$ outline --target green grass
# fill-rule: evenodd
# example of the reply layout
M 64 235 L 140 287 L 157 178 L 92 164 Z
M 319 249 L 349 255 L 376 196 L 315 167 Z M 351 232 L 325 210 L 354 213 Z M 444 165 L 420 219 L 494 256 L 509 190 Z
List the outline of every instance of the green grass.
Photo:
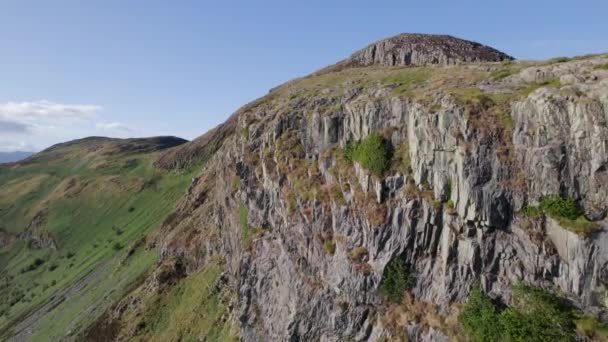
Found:
M 121 258 L 112 259 L 107 270 L 101 274 L 98 281 L 64 302 L 54 310 L 52 315 L 48 315 L 41 320 L 37 331 L 31 340 L 62 340 L 66 335 L 67 331 L 77 332 L 86 328 L 93 322 L 94 318 L 102 314 L 104 310 L 108 308 L 110 304 L 122 298 L 130 288 L 138 284 L 154 265 L 158 257 L 157 250 L 145 250 L 140 247 L 136 253 L 121 263 Z
M 596 67 L 595 69 L 602 70 L 608 70 L 608 63 L 604 64 L 603 64 Z
M 595 317 L 577 313 L 575 315 L 575 320 L 576 330 L 579 335 L 585 336 L 589 338 L 593 341 L 608 341 L 608 323 L 601 322 Z
M 529 95 L 536 90 L 540 88 L 547 87 L 557 88 L 561 87 L 561 83 L 559 79 L 560 78 L 554 78 L 543 82 L 533 83 L 522 89 L 520 92 L 522 95 L 527 96 Z
M 577 204 L 573 199 L 564 198 L 557 195 L 552 195 L 541 198 L 538 205 L 531 205 L 527 206 L 522 209 L 522 214 L 526 217 L 537 219 L 541 218 L 547 215 L 558 221 L 561 226 L 577 234 L 584 236 L 588 236 L 600 229 L 599 225 L 586 219 Z
M 392 84 L 396 86 L 393 90 L 393 95 L 407 95 L 417 86 L 419 86 L 428 80 L 432 74 L 429 68 L 406 68 L 396 70 L 388 76 L 384 78 L 380 81 L 384 84 Z
M 127 249 L 158 226 L 168 214 L 189 183 L 193 172 L 179 175 L 156 171 L 152 166 L 153 155 L 147 154 L 128 155 L 117 153 L 105 155 L 98 153 L 86 153 L 74 145 L 42 156 L 42 162 L 4 169 L 0 173 L 0 228 L 14 235 L 25 230 L 34 216 L 41 211 L 46 212 L 45 218 L 34 233 L 51 236 L 57 245 L 57 250 L 46 248 L 33 250 L 25 241 L 19 240 L 11 246 L 0 251 L 0 267 L 3 271 L 0 277 L 0 318 L 0 335 L 6 335 L 14 325 L 30 312 L 41 306 L 60 290 L 64 289 L 104 264 L 124 254 Z M 62 303 L 51 315 L 56 319 L 72 317 L 72 325 L 82 327 L 77 322 L 83 320 L 86 316 L 74 314 L 73 305 L 91 305 L 97 301 L 101 308 L 107 301 L 94 295 L 95 291 L 88 288 L 83 293 L 92 292 L 80 304 L 76 304 L 69 300 Z M 153 264 L 149 262 L 144 268 L 141 263 L 129 263 L 123 266 L 125 274 L 137 276 Z M 116 296 L 125 288 L 106 281 L 94 288 L 102 293 L 113 288 Z M 59 336 L 64 328 L 48 324 L 38 333 Z M 38 179 L 37 183 L 27 187 L 32 179 Z
M 170 289 L 167 293 L 157 294 L 145 299 L 145 308 L 142 315 L 131 312 L 127 312 L 128 317 L 124 321 L 137 326 L 145 326 L 133 340 L 137 341 L 238 341 L 237 337 L 229 323 L 220 319 L 229 312 L 224 298 L 232 296 L 232 293 L 219 291 L 216 284 L 222 272 L 222 268 L 218 265 L 212 263 L 198 273 L 189 276 Z
M 567 62 L 573 59 L 569 57 L 555 57 L 557 58 L 553 58 L 548 61 L 549 64 L 554 64 Z

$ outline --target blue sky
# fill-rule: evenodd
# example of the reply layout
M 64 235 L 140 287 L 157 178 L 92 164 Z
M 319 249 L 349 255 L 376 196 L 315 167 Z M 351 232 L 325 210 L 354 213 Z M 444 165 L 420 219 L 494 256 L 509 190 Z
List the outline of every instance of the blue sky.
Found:
M 522 59 L 538 59 L 608 51 L 608 0 L 505 1 L 328 1 L 130 1 L 4 0 L 0 6 L 0 151 L 40 149 L 54 143 L 90 135 L 125 137 L 131 136 L 174 135 L 192 139 L 224 120 L 241 105 L 266 93 L 270 88 L 295 77 L 302 76 L 341 59 L 375 40 L 403 32 L 444 33 L 485 43 Z

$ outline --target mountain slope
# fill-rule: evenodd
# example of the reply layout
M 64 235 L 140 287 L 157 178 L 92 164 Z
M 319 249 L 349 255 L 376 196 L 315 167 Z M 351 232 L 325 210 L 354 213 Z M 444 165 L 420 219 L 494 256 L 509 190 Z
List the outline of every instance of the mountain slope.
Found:
M 118 141 L 94 138 L 63 144 L 16 165 L 0 166 L 0 195 L 2 221 L 0 266 L 9 273 L 0 291 L 12 297 L 0 319 L 0 330 L 18 340 L 165 341 L 183 340 L 246 341 L 520 340 L 534 336 L 548 340 L 574 340 L 576 335 L 607 340 L 608 266 L 607 234 L 608 54 L 541 61 L 512 61 L 508 55 L 476 43 L 447 36 L 406 34 L 379 41 L 334 65 L 276 87 L 265 96 L 242 107 L 223 124 L 191 142 Z
M 156 170 L 151 163 L 162 150 L 183 144 L 186 140 L 170 137 L 125 140 L 91 137 L 54 146 L 21 162 L 0 166 L 0 268 L 2 272 L 0 331 L 4 337 L 17 334 L 17 340 L 41 340 L 58 339 L 71 330 L 76 331 L 86 326 L 111 303 L 111 298 L 118 298 L 143 275 L 154 263 L 157 253 L 145 246 L 145 236 L 160 223 L 172 209 L 174 203 L 182 194 L 191 177 L 188 173 L 178 175 Z
M 505 323 L 518 326 L 504 333 L 523 331 L 523 324 L 545 324 L 526 317 L 545 317 L 545 310 L 552 309 L 557 323 L 529 328 L 573 340 L 575 332 L 601 339 L 606 330 L 597 319 L 604 320 L 608 259 L 605 213 L 608 124 L 608 55 L 534 62 L 509 61 L 505 54 L 479 55 L 467 52 L 459 63 L 445 63 L 443 58 L 429 59 L 424 65 L 403 67 L 376 56 L 363 64 L 344 63 L 287 83 L 237 112 L 230 120 L 231 129 L 171 215 L 153 236 L 162 249 L 160 264 L 146 282 L 124 298 L 88 331 L 87 338 L 95 340 L 101 331 L 112 331 L 98 340 L 162 340 L 163 331 L 199 339 L 218 338 L 217 331 L 229 331 L 246 341 L 271 340 L 444 340 L 487 335 L 473 305 L 493 305 L 484 292 L 505 307 Z M 221 304 L 222 317 L 205 315 L 207 305 L 193 308 L 180 318 L 172 308 L 184 307 L 181 299 L 166 295 L 219 267 L 224 271 L 207 299 Z M 442 37 L 431 36 L 415 48 L 429 55 L 443 55 Z M 481 289 L 465 308 L 474 323 L 459 325 L 457 317 L 472 288 Z M 163 165 L 180 166 L 178 154 L 166 154 Z M 398 36 L 400 46 L 410 46 L 418 41 Z M 201 327 L 208 325 L 212 319 L 217 332 Z M 187 143 L 181 151 L 201 149 Z M 512 290 L 520 283 L 528 284 L 520 292 Z M 565 329 L 555 335 L 554 327 Z

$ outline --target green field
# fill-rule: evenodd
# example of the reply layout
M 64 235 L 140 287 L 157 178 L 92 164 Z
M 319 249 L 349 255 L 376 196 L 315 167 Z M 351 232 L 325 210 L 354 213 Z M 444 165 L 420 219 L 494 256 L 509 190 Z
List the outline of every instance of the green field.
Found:
M 92 149 L 82 144 L 75 144 L 41 154 L 31 162 L 0 168 L 0 231 L 8 242 L 0 247 L 0 336 L 7 337 L 22 330 L 26 318 L 37 311 L 33 340 L 57 340 L 69 332 L 73 334 L 79 331 L 141 279 L 155 263 L 158 252 L 146 248 L 144 237 L 158 226 L 170 212 L 192 179 L 193 171 L 178 174 L 156 170 L 152 165 L 156 152 L 141 153 L 125 151 L 115 145 L 100 143 L 98 148 Z M 49 313 L 49 304 L 58 296 L 66 296 Z M 80 282 L 86 287 L 87 291 L 78 291 L 73 288 Z M 46 241 L 41 248 L 39 241 Z

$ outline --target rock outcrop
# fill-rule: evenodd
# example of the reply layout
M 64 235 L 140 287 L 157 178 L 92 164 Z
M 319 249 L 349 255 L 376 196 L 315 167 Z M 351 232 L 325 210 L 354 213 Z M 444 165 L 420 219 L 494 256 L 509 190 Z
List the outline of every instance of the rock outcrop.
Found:
M 493 62 L 513 60 L 511 56 L 490 47 L 474 42 L 457 38 L 447 35 L 437 35 L 404 33 L 388 38 L 380 40 L 355 53 L 348 58 L 324 70 L 326 72 L 335 71 L 347 67 L 360 67 L 378 65 L 391 67 L 400 66 L 451 65 L 472 62 Z
M 238 324 L 242 341 L 275 340 L 362 341 L 405 336 L 418 340 L 449 340 L 442 327 L 411 321 L 395 330 L 386 324 L 387 306 L 377 291 L 387 264 L 398 255 L 405 259 L 416 281 L 410 292 L 414 299 L 436 307 L 438 317 L 448 317 L 455 304 L 466 300 L 471 284 L 479 278 L 484 289 L 499 301 L 509 302 L 511 285 L 521 282 L 563 293 L 578 309 L 600 316 L 606 314 L 603 298 L 608 277 L 608 234 L 603 219 L 607 208 L 606 149 L 608 145 L 608 74 L 597 67 L 608 63 L 607 57 L 598 56 L 556 64 L 514 62 L 510 64 L 478 63 L 427 69 L 392 71 L 388 69 L 360 69 L 364 76 L 339 68 L 286 84 L 238 113 L 233 134 L 221 137 L 221 145 L 192 184 L 182 202 L 156 235 L 165 262 L 179 260 L 186 274 L 198 271 L 213 258 L 222 257 L 229 281 L 237 290 L 239 299 L 231 318 Z M 401 35 L 375 44 L 352 56 L 347 64 L 361 66 L 376 64 L 387 66 L 438 64 L 443 65 L 507 60 L 511 58 L 491 48 L 445 36 Z M 572 232 L 552 218 L 533 219 L 519 214 L 524 206 L 533 204 L 544 195 L 559 195 L 577 200 L 597 229 L 586 237 Z M 393 151 L 393 165 L 380 177 L 371 174 L 360 165 L 343 159 L 343 150 L 347 144 L 379 131 Z M 539 84 L 548 80 L 541 73 L 563 81 Z M 404 88 L 414 76 L 416 85 Z

